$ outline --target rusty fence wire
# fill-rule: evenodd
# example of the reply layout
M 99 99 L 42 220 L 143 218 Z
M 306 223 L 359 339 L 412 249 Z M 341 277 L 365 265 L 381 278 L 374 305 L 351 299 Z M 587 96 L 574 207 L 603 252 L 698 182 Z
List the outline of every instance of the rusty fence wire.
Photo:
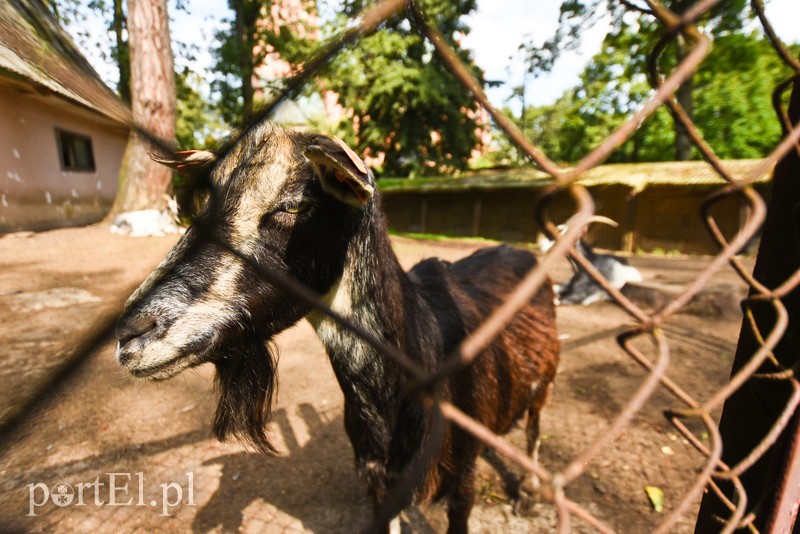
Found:
M 324 313 L 402 367 L 422 389 L 470 364 L 546 281 L 548 270 L 569 256 L 585 269 L 628 314 L 634 323 L 617 336 L 618 346 L 647 373 L 637 389 L 603 432 L 560 471 L 550 471 L 449 403 L 430 397 L 427 403 L 440 430 L 447 421 L 459 426 L 540 479 L 540 495 L 555 507 L 560 531 L 568 532 L 576 519 L 603 533 L 614 530 L 568 496 L 570 485 L 586 473 L 589 465 L 616 442 L 658 389 L 669 392 L 677 405 L 665 412 L 667 419 L 705 460 L 689 489 L 654 530 L 665 533 L 705 495 L 716 500 L 703 520 L 704 501 L 697 530 L 730 532 L 743 528 L 749 531 L 791 529 L 797 510 L 798 489 L 774 484 L 772 493 L 750 490 L 743 481 L 749 471 L 777 446 L 781 435 L 796 431 L 796 410 L 800 400 L 800 385 L 795 375 L 798 360 L 788 361 L 775 353 L 793 318 L 784 301 L 800 283 L 800 264 L 772 288 L 753 276 L 736 255 L 759 230 L 767 217 L 767 205 L 751 186 L 781 159 L 798 158 L 800 133 L 797 121 L 800 109 L 785 109 L 786 94 L 800 79 L 800 63 L 776 35 L 764 13 L 763 0 L 752 0 L 751 6 L 777 54 L 794 75 L 775 88 L 773 102 L 785 134 L 760 167 L 743 179 L 735 179 L 704 139 L 673 93 L 692 75 L 710 51 L 710 39 L 694 25 L 706 13 L 724 0 L 699 0 L 679 16 L 656 0 L 645 0 L 645 5 L 660 22 L 663 35 L 648 56 L 649 81 L 655 91 L 645 104 L 573 167 L 563 168 L 550 159 L 523 135 L 514 122 L 490 104 L 481 86 L 418 4 L 411 0 L 381 0 L 359 15 L 344 33 L 326 43 L 287 84 L 282 95 L 266 109 L 261 119 L 267 121 L 281 100 L 292 97 L 346 46 L 357 46 L 359 39 L 377 30 L 390 16 L 404 16 L 433 45 L 440 59 L 520 150 L 552 177 L 552 184 L 542 196 L 536 209 L 539 224 L 557 242 L 500 306 L 470 334 L 431 377 L 395 348 L 383 344 L 362 327 L 328 308 L 314 292 L 296 281 L 259 266 L 256 261 L 230 243 L 216 242 L 256 270 L 266 281 L 279 286 L 303 302 Z M 595 208 L 590 191 L 577 183 L 585 172 L 603 163 L 659 106 L 667 106 L 675 120 L 682 124 L 699 153 L 727 184 L 706 198 L 700 213 L 720 251 L 680 294 L 655 312 L 647 312 L 612 286 L 574 247 Z M 745 318 L 742 332 L 754 341 L 743 356 L 742 344 L 728 384 L 698 400 L 666 375 L 670 364 L 670 345 L 663 329 L 666 321 L 689 303 L 727 263 L 750 288 L 750 294 L 742 303 Z M 725 438 L 713 417 L 732 396 L 754 381 L 768 382 L 783 392 L 782 404 L 766 430 L 734 465 L 722 460 Z M 737 198 L 748 216 L 731 240 L 722 234 L 711 212 L 712 206 L 729 197 Z M 575 202 L 575 223 L 561 236 L 547 216 L 547 205 L 555 196 L 567 193 Z M 659 57 L 679 37 L 692 47 L 670 74 L 659 72 Z M 403 500 L 403 480 L 394 499 L 389 498 L 382 516 L 393 516 Z M 790 505 L 784 516 L 776 513 L 775 493 Z M 654 349 L 647 355 L 633 341 L 648 338 Z M 772 310 L 766 323 L 753 309 L 759 306 Z M 785 456 L 796 461 L 798 448 L 790 443 Z M 429 440 L 426 456 L 431 457 L 436 441 Z M 776 460 L 786 470 L 790 464 Z

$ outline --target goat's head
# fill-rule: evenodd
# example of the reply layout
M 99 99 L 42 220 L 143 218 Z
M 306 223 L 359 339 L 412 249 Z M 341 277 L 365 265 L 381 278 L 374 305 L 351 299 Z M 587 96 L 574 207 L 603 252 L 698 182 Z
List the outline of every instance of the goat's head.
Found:
M 584 222 L 584 229 L 581 235 L 585 236 L 589 224 L 596 223 L 606 224 L 615 227 L 619 227 L 618 223 L 609 217 L 597 215 L 593 215 Z M 537 242 L 541 251 L 547 253 L 555 244 L 557 240 L 549 238 L 547 235 L 541 234 L 538 239 Z M 574 215 L 564 223 L 557 226 L 556 228 L 560 235 L 564 235 L 569 228 L 577 222 L 578 215 Z
M 249 130 L 218 162 L 211 152 L 182 152 L 173 159 L 154 158 L 183 172 L 205 175 L 213 192 L 205 209 L 163 261 L 129 299 L 118 325 L 117 360 L 133 375 L 159 381 L 204 362 L 213 362 L 217 368 L 218 404 L 214 428 L 220 439 L 231 433 L 247 439 L 263 450 L 273 450 L 263 433 L 276 384 L 275 363 L 267 341 L 311 311 L 277 284 L 270 284 L 259 275 L 259 268 L 293 278 L 320 294 L 325 294 L 341 276 L 350 242 L 369 215 L 373 205 L 374 178 L 360 159 L 340 141 L 315 134 L 292 132 L 267 124 Z

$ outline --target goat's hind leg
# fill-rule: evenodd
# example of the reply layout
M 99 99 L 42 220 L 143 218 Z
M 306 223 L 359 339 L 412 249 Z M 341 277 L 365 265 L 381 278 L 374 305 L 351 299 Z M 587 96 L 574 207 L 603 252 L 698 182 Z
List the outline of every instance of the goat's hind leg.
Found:
M 457 476 L 454 489 L 448 497 L 448 527 L 447 534 L 468 534 L 468 520 L 475 501 L 475 482 L 474 459 L 471 466 L 465 466 Z M 474 458 L 477 459 L 477 453 Z
M 533 464 L 538 466 L 538 461 L 540 442 L 540 413 L 550 396 L 552 383 L 533 394 L 528 410 L 528 417 L 526 426 L 527 452 Z M 540 481 L 537 475 L 526 470 L 521 474 L 517 498 L 514 507 L 514 513 L 518 515 L 529 516 L 533 514 L 533 508 L 540 498 Z

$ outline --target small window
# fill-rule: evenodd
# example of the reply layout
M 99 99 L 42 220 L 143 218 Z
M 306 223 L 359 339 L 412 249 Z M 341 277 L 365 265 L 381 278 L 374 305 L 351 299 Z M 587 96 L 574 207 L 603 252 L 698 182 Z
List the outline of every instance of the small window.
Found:
M 62 170 L 87 172 L 91 172 L 95 171 L 95 166 L 91 138 L 87 136 L 82 135 L 57 129 L 56 132 L 59 149 L 61 166 Z

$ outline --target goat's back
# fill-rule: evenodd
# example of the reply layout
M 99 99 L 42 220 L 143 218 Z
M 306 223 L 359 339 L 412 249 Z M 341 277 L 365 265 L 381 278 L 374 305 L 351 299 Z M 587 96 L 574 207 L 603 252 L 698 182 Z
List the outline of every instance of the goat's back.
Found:
M 528 409 L 531 399 L 553 380 L 558 362 L 559 346 L 556 330 L 555 311 L 552 286 L 548 280 L 505 328 L 500 331 L 491 345 L 466 369 L 453 376 L 449 382 L 449 396 L 455 405 L 496 432 L 505 433 Z M 451 354 L 466 335 L 474 331 L 493 310 L 500 306 L 520 281 L 537 263 L 534 255 L 530 252 L 503 245 L 484 249 L 454 263 L 428 259 L 414 267 L 411 273 L 418 282 L 442 334 L 444 342 L 442 357 Z

